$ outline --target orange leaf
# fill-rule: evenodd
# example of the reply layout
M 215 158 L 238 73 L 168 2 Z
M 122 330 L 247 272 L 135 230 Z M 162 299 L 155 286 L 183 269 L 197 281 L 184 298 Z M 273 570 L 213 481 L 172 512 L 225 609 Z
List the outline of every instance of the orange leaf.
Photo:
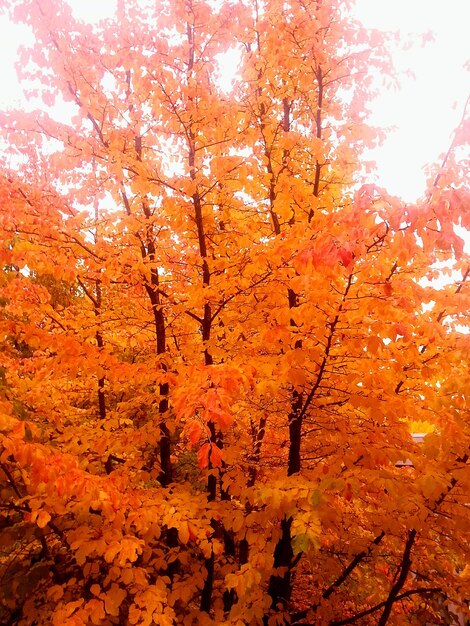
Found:
M 185 430 L 186 434 L 193 445 L 197 444 L 200 438 L 202 431 L 202 425 L 197 421 L 192 421 L 187 424 Z
M 90 618 L 92 623 L 98 626 L 105 618 L 105 613 L 104 604 L 101 600 L 93 599 L 88 602 L 86 607 L 90 614 Z
M 209 458 L 210 444 L 208 443 L 204 443 L 198 451 L 197 455 L 198 465 L 201 469 L 207 468 L 209 463 Z
M 211 444 L 210 457 L 210 462 L 213 468 L 214 467 L 221 467 L 222 463 L 222 451 L 219 447 L 214 444 Z
M 39 528 L 44 528 L 48 523 L 51 519 L 51 517 L 49 513 L 45 511 L 41 511 L 37 512 L 33 512 L 32 517 L 32 519 L 35 518 L 36 524 L 37 524 Z
M 105 597 L 105 605 L 106 613 L 113 616 L 117 616 L 119 613 L 119 608 L 126 596 L 127 595 L 125 590 L 121 588 L 115 583 L 113 583 L 110 590 L 107 593 Z

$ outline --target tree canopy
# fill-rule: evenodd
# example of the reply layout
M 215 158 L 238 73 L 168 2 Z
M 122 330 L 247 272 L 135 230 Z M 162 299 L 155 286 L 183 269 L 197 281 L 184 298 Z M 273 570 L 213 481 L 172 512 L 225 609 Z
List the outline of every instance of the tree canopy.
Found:
M 465 115 L 442 164 L 434 166 L 426 196 L 412 205 L 365 181 L 364 150 L 382 135 L 367 125 L 367 104 L 373 96 L 375 75 L 391 71 L 386 46 L 377 33 L 366 31 L 347 14 L 350 3 L 337 0 L 200 0 L 118 1 L 115 17 L 91 25 L 78 21 L 63 0 L 0 0 L 1 9 L 32 29 L 35 43 L 21 50 L 18 68 L 37 110 L 1 112 L 0 233 L 1 276 L 0 449 L 0 622 L 11 625 L 170 625 L 395 624 L 452 623 L 454 613 L 465 614 L 470 591 L 468 562 L 470 523 L 470 426 L 466 402 L 469 259 L 454 226 L 469 228 L 469 191 L 462 151 L 470 128 Z M 220 80 L 227 53 L 240 60 L 230 88 Z M 73 112 L 68 121 L 58 121 L 55 111 L 64 102 Z M 412 432 L 427 433 L 422 444 L 413 441 Z

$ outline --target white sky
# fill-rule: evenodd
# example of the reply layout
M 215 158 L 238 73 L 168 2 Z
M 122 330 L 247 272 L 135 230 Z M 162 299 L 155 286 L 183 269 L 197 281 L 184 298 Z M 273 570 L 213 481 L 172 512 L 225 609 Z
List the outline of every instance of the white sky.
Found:
M 394 57 L 397 68 L 403 72 L 411 70 L 416 77 L 401 76 L 401 89 L 384 91 L 372 106 L 373 122 L 382 127 L 396 126 L 396 130 L 388 132 L 385 144 L 373 152 L 371 156 L 377 162 L 380 183 L 391 192 L 401 196 L 407 201 L 412 201 L 422 194 L 426 179 L 423 168 L 426 164 L 441 160 L 440 156 L 449 148 L 453 132 L 461 119 L 466 99 L 470 91 L 470 0 L 357 0 L 356 16 L 367 26 L 387 30 L 399 30 L 403 37 L 411 33 L 424 33 L 432 30 L 436 41 L 427 43 L 424 47 L 417 45 L 405 52 L 397 50 Z
M 371 152 L 370 158 L 376 161 L 378 169 L 378 183 L 387 188 L 390 193 L 402 196 L 407 201 L 412 201 L 424 193 L 425 179 L 423 168 L 426 164 L 440 160 L 440 155 L 448 149 L 453 131 L 461 117 L 465 101 L 470 90 L 470 37 L 469 33 L 470 15 L 470 0 L 358 0 L 355 14 L 366 26 L 383 30 L 399 30 L 404 37 L 412 33 L 423 33 L 433 31 L 435 40 L 422 47 L 418 44 L 407 51 L 397 49 L 394 56 L 397 67 L 402 73 L 400 90 L 384 89 L 372 106 L 372 122 L 383 127 L 396 127 L 387 133 L 385 144 Z M 1 15 L 0 20 L 0 47 L 1 73 L 3 90 L 0 94 L 0 108 L 23 105 L 22 93 L 15 76 L 14 64 L 17 46 L 24 41 L 28 33 L 25 29 L 10 23 Z M 73 7 L 76 16 L 86 20 L 95 20 L 110 14 L 115 6 L 117 0 L 68 0 Z M 414 73 L 414 79 L 404 74 L 408 69 Z

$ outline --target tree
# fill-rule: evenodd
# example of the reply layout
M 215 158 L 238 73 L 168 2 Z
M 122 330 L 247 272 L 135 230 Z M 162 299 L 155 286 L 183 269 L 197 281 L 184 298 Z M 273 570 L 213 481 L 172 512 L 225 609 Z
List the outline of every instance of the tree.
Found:
M 454 226 L 468 227 L 468 190 L 457 156 L 469 133 L 465 116 L 424 200 L 409 206 L 371 184 L 356 185 L 362 174 L 361 151 L 380 136 L 366 125 L 366 100 L 371 97 L 373 70 L 388 71 L 390 62 L 377 33 L 367 33 L 347 15 L 348 3 L 327 0 L 213 3 L 203 1 L 119 2 L 115 18 L 91 26 L 77 21 L 65 1 L 9 0 L 0 7 L 32 28 L 36 43 L 21 52 L 20 75 L 32 85 L 31 98 L 42 99 L 41 111 L 1 113 L 5 149 L 1 181 L 2 361 L 0 432 L 2 622 L 6 624 L 233 624 L 406 624 L 449 619 L 453 607 L 465 612 L 470 593 L 468 572 L 470 435 L 465 402 L 469 262 Z M 226 52 L 239 55 L 239 70 L 229 91 L 221 88 L 221 63 Z M 72 105 L 76 116 L 66 122 L 55 119 L 55 101 Z M 442 267 L 451 269 L 453 285 L 435 286 Z M 416 427 L 429 433 L 423 445 L 414 445 L 410 432 Z M 410 458 L 412 467 L 395 466 Z

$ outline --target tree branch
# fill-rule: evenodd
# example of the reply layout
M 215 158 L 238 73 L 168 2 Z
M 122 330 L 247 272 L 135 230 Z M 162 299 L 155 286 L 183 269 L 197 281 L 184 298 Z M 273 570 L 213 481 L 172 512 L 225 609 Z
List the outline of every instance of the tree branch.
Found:
M 372 607 L 346 619 L 337 621 L 330 622 L 330 626 L 343 626 L 350 624 L 379 610 L 384 607 L 387 601 L 382 601 Z M 436 587 L 434 588 L 420 588 L 409 590 L 400 594 L 395 598 L 395 602 L 403 600 L 414 595 L 424 595 L 442 592 L 440 588 Z M 316 626 L 312 623 L 303 622 L 301 623 L 296 623 L 295 626 Z
M 411 558 L 411 552 L 416 539 L 417 531 L 413 529 L 409 531 L 400 567 L 400 573 L 395 583 L 391 589 L 388 597 L 384 604 L 384 610 L 376 626 L 385 626 L 390 616 L 394 604 L 400 591 L 405 583 L 412 563 Z
M 353 558 L 349 564 L 329 587 L 324 590 L 322 594 L 322 599 L 328 599 L 337 588 L 339 588 L 354 570 L 366 557 L 370 555 L 374 546 L 380 544 L 385 534 L 383 530 L 379 535 L 376 536 L 367 549 L 360 552 Z M 314 604 L 309 609 L 298 612 L 292 615 L 292 623 L 304 618 L 308 613 L 310 611 L 316 611 L 318 608 L 318 604 Z

